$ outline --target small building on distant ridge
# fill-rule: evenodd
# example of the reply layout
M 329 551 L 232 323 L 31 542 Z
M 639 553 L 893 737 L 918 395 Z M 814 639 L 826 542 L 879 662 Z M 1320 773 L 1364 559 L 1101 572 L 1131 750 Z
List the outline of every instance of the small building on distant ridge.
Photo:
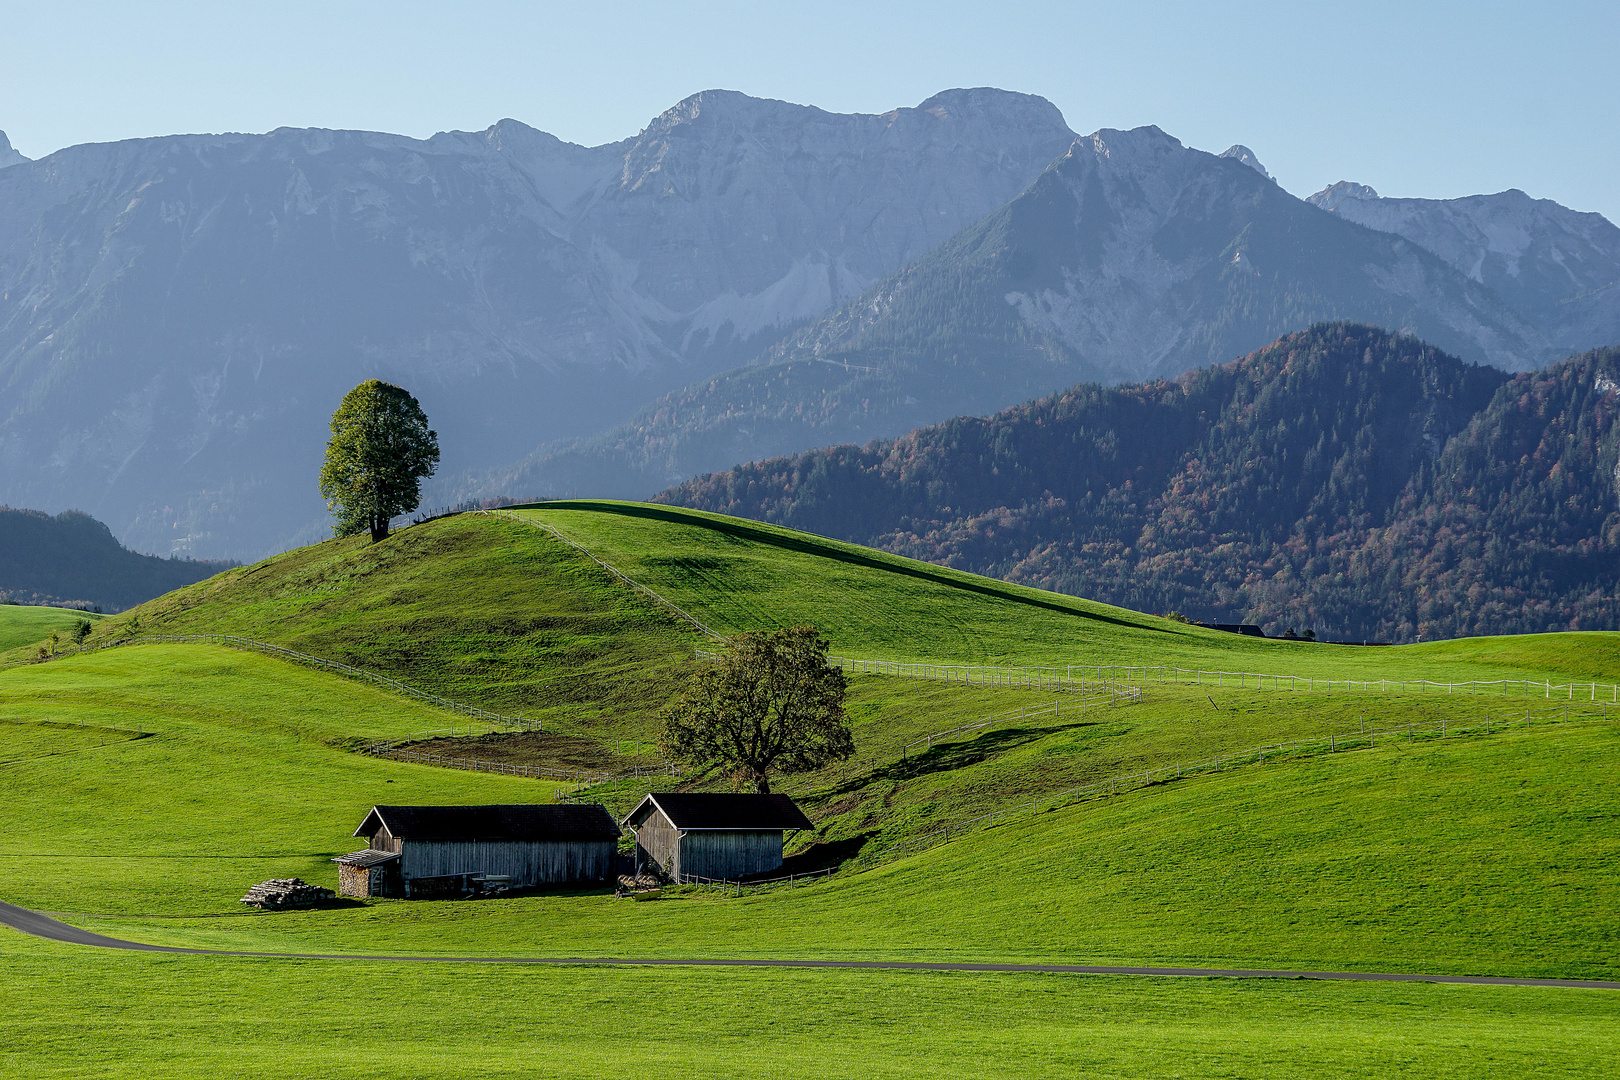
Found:
M 490 878 L 505 888 L 607 880 L 616 872 L 616 846 L 622 830 L 601 804 L 493 804 L 437 806 L 374 806 L 353 835 L 369 838 L 368 848 L 334 858 L 339 866 L 339 894 L 348 896 L 417 897 L 459 895 Z
M 651 864 L 676 883 L 692 877 L 731 880 L 763 873 L 783 866 L 783 832 L 810 829 L 814 826 L 789 796 L 777 794 L 677 793 L 650 793 L 622 822 L 636 834 L 638 865 Z

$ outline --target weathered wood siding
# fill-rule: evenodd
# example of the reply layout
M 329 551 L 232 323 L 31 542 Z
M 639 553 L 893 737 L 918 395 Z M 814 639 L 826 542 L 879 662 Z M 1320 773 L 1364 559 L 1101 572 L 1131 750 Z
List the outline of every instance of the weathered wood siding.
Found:
M 466 874 L 506 875 L 512 878 L 513 885 L 531 885 L 606 879 L 613 871 L 616 844 L 611 841 L 539 842 L 430 841 L 406 840 L 401 846 L 401 872 L 405 879 Z
M 661 812 L 653 812 L 636 831 L 638 853 L 643 863 L 648 863 L 675 879 L 681 874 L 679 834 Z
M 766 872 L 780 867 L 783 863 L 782 832 L 734 831 L 693 831 L 681 836 L 679 859 L 680 873 L 711 878 L 731 879 Z
M 397 853 L 401 851 L 400 842 L 391 836 L 385 827 L 380 829 L 371 839 L 368 846 L 373 850 Z

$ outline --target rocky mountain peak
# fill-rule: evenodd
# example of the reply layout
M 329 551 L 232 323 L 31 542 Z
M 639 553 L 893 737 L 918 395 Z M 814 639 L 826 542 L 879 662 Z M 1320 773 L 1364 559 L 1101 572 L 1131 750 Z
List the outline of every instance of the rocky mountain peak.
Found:
M 12 147 L 5 132 L 0 130 L 0 168 L 4 168 L 30 160 Z
M 1345 200 L 1375 200 L 1380 198 L 1379 194 L 1369 186 L 1348 181 L 1340 181 L 1309 197 L 1307 201 L 1325 210 L 1336 211 Z
M 1430 252 L 1546 327 L 1558 349 L 1571 353 L 1620 341 L 1620 229 L 1599 214 L 1578 212 L 1546 199 L 1535 199 L 1518 189 L 1446 200 L 1382 197 L 1365 185 L 1339 182 L 1310 197 L 1309 202 L 1365 227 L 1398 235 Z
M 1252 150 L 1241 144 L 1235 144 L 1219 155 L 1220 157 L 1233 159 L 1255 170 L 1268 179 L 1273 179 L 1269 173 L 1260 162 Z
M 917 105 L 914 110 L 896 110 L 888 115 L 906 112 L 925 113 L 939 120 L 971 121 L 1008 120 L 1025 127 L 1034 125 L 1067 129 L 1067 125 L 1059 109 L 1046 98 L 990 87 L 948 89 L 933 95 Z

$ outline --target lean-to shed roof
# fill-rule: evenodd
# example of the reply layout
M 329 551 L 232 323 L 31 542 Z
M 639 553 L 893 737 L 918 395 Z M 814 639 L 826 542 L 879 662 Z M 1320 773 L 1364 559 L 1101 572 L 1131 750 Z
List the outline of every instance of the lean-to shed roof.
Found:
M 366 868 L 401 858 L 399 854 L 369 849 L 362 850 L 335 857 L 330 861 L 356 868 Z
M 372 837 L 384 826 L 394 838 L 406 840 L 558 841 L 617 840 L 621 831 L 603 805 L 595 804 L 492 804 L 448 806 L 374 806 L 353 835 Z
M 651 793 L 625 819 L 625 825 L 638 826 L 656 811 L 661 811 L 675 828 L 685 831 L 775 831 L 812 829 L 813 825 L 790 797 L 778 794 L 683 793 Z

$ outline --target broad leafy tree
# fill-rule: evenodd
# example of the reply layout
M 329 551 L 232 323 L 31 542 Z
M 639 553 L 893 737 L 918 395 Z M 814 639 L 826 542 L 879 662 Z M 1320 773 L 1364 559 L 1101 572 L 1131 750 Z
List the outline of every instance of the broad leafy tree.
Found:
M 335 517 L 334 533 L 348 537 L 369 529 L 373 542 L 387 538 L 391 518 L 415 510 L 420 502 L 420 482 L 436 472 L 440 456 L 436 433 L 430 427 L 418 401 L 402 388 L 373 379 L 358 385 L 344 397 L 331 422 L 331 435 L 320 475 L 320 489 Z
M 813 626 L 798 626 L 767 633 L 746 633 L 727 640 L 716 661 L 698 672 L 681 695 L 664 710 L 661 748 L 671 758 L 699 764 L 728 767 L 744 777 L 757 793 L 769 793 L 769 773 L 801 773 L 850 756 L 855 746 L 842 709 L 847 684 L 843 672 L 827 662 L 828 644 Z

